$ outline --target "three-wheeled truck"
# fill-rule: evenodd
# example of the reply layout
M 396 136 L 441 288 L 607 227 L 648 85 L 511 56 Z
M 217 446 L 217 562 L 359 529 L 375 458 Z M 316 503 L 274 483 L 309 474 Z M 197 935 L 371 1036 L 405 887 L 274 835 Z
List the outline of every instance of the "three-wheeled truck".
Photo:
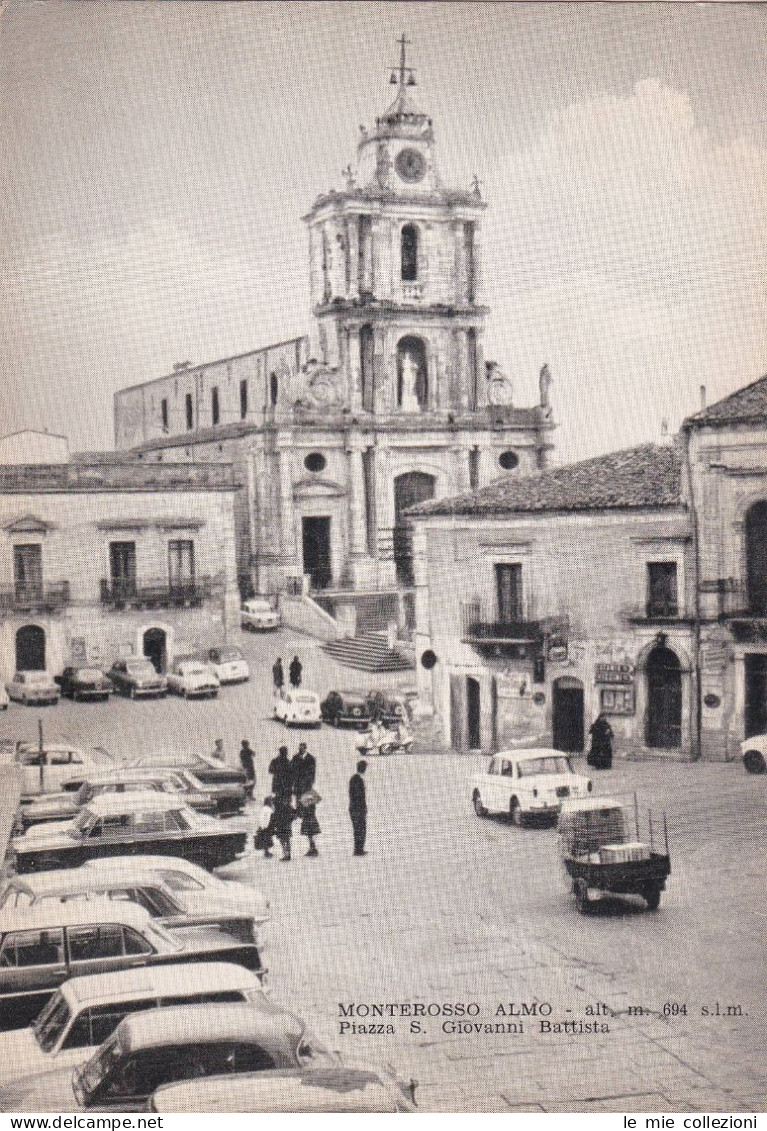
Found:
M 666 814 L 654 814 L 648 809 L 644 815 L 640 834 L 640 814 L 635 795 L 631 803 L 594 796 L 582 800 L 571 799 L 563 802 L 558 821 L 561 856 L 578 910 L 585 915 L 593 903 L 604 897 L 618 895 L 638 895 L 645 900 L 648 910 L 657 910 L 670 870 Z

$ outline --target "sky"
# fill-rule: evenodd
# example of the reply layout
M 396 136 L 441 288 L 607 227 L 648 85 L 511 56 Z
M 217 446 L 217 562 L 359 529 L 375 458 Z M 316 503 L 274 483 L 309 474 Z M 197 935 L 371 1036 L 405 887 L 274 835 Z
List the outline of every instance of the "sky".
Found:
M 551 370 L 557 462 L 660 438 L 664 419 L 672 431 L 699 406 L 701 384 L 710 403 L 767 373 L 767 124 L 763 67 L 767 6 L 755 4 L 327 3 L 132 3 L 4 0 L 0 16 L 0 433 L 34 427 L 68 435 L 72 450 L 112 447 L 114 391 L 165 374 L 179 360 L 201 364 L 308 332 L 311 324 L 305 215 L 317 195 L 343 184 L 341 171 L 354 158 L 360 123 L 369 125 L 390 103 L 389 68 L 399 57 L 395 41 L 405 30 L 418 83 L 418 101 L 434 120 L 442 179 L 453 188 L 468 188 L 476 174 L 489 207 L 483 221 L 486 350 L 513 382 L 516 404 L 536 403 L 538 372 L 545 361 Z

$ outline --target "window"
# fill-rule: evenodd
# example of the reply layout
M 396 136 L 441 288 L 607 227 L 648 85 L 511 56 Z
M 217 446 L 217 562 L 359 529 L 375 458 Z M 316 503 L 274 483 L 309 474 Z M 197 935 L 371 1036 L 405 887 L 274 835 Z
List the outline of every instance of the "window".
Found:
M 164 882 L 174 891 L 195 891 L 204 890 L 204 885 L 192 877 L 184 873 L 173 870 L 163 871 L 159 873 Z
M 136 542 L 111 542 L 109 547 L 110 559 L 110 576 L 112 595 L 120 597 L 128 597 L 135 596 L 136 590 Z
M 403 281 L 416 281 L 418 277 L 418 230 L 415 225 L 409 224 L 402 227 L 401 238 L 401 276 Z
M 70 962 L 102 960 L 123 956 L 123 938 L 121 925 L 86 925 L 67 928 L 67 934 Z
M 14 545 L 14 579 L 16 599 L 21 601 L 42 598 L 42 548 L 39 544 Z
M 469 451 L 468 460 L 469 482 L 469 486 L 472 491 L 479 486 L 479 448 L 473 446 Z
M 186 430 L 192 430 L 194 426 L 193 399 L 191 392 L 185 395 L 185 408 Z
M 125 926 L 122 928 L 124 940 L 124 953 L 127 955 L 144 955 L 154 953 L 152 946 L 135 930 Z
M 466 267 L 466 301 L 471 304 L 475 303 L 476 280 L 475 226 L 474 222 L 465 222 L 464 228 L 465 263 Z
M 279 381 L 276 373 L 272 372 L 270 376 L 269 397 L 271 406 L 274 407 L 277 405 L 279 392 Z
M 37 931 L 13 932 L 5 936 L 0 953 L 0 967 L 27 967 L 46 966 L 62 964 L 64 960 L 63 933 L 61 928 L 51 930 Z
M 495 564 L 498 621 L 503 624 L 510 624 L 519 622 L 523 619 L 522 598 L 522 580 L 520 564 Z
M 676 617 L 678 613 L 677 586 L 677 562 L 652 562 L 647 564 L 648 593 L 647 612 L 647 617 Z
M 162 428 L 165 433 L 169 430 L 169 425 L 168 402 L 167 398 L 163 398 L 161 401 L 161 418 Z
M 499 464 L 503 470 L 513 470 L 519 465 L 519 459 L 516 453 L 510 450 L 501 453 L 498 460 Z
M 360 367 L 363 405 L 364 410 L 370 412 L 374 410 L 374 390 L 373 379 L 374 357 L 374 334 L 372 325 L 366 324 L 360 328 Z
M 469 407 L 473 410 L 477 408 L 478 394 L 478 355 L 477 334 L 475 328 L 470 328 L 467 333 L 467 355 L 468 379 Z
M 248 383 L 246 379 L 240 381 L 239 389 L 240 401 L 240 415 L 241 419 L 245 419 L 247 417 L 248 409 Z
M 190 828 L 189 824 L 184 814 L 180 811 L 170 811 L 165 813 L 165 825 L 166 831 L 185 831 Z
M 326 458 L 320 453 L 315 452 L 307 455 L 304 460 L 304 465 L 307 470 L 314 473 L 323 471 L 326 466 Z
M 195 572 L 194 565 L 194 545 L 192 540 L 183 539 L 169 541 L 168 546 L 168 557 L 169 585 L 172 592 L 182 592 L 193 588 Z
M 62 1049 L 83 1048 L 90 1046 L 97 1046 L 110 1037 L 119 1024 L 128 1014 L 152 1009 L 158 1005 L 156 999 L 152 998 L 114 1004 L 107 1004 L 86 1009 L 77 1017 L 62 1045 Z
M 138 812 L 133 815 L 133 834 L 142 836 L 160 834 L 164 833 L 165 829 L 165 816 L 164 812 L 157 810 L 158 811 Z
M 217 385 L 211 388 L 211 417 L 213 425 L 218 425 L 220 417 L 219 392 Z

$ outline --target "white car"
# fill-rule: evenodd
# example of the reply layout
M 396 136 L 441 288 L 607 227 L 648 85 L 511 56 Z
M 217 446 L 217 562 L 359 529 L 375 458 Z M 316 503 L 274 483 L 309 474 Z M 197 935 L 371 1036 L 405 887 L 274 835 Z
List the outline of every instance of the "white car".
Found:
M 166 677 L 168 690 L 185 698 L 200 697 L 207 697 L 214 698 L 218 695 L 219 685 L 218 677 L 208 665 L 196 660 L 182 660 L 174 662 Z
M 224 646 L 217 646 L 205 650 L 200 657 L 215 672 L 220 684 L 243 682 L 248 680 L 250 676 L 250 668 L 241 651 L 238 647 Z
M 741 752 L 745 769 L 749 774 L 767 774 L 767 735 L 759 735 L 748 738 L 741 743 Z
M 44 671 L 18 671 L 7 685 L 7 692 L 10 699 L 26 704 L 56 704 L 60 696 L 60 690 L 51 675 Z
M 319 696 L 313 692 L 306 689 L 284 689 L 274 696 L 274 718 L 288 726 L 305 726 L 320 727 L 322 719 Z
M 102 748 L 85 749 L 64 745 L 45 745 L 43 749 L 41 782 L 41 759 L 39 747 L 35 743 L 20 742 L 16 744 L 15 759 L 22 767 L 22 795 L 38 795 L 44 793 L 57 793 L 63 789 L 64 782 L 76 775 L 86 777 L 88 771 L 97 772 L 116 769 L 116 763 L 110 754 Z
M 241 626 L 243 630 L 252 631 L 263 631 L 276 630 L 281 625 L 281 615 L 272 605 L 268 598 L 253 598 L 243 603 L 241 610 Z
M 508 814 L 515 825 L 521 826 L 529 816 L 556 816 L 565 798 L 585 798 L 592 790 L 591 779 L 575 773 L 569 756 L 561 751 L 548 748 L 535 749 L 502 751 L 491 757 L 486 771 L 475 774 L 472 780 L 472 801 L 476 815 L 483 817 L 491 813 Z
M 0 682 L 0 710 L 5 710 L 8 708 L 10 700 L 4 683 Z

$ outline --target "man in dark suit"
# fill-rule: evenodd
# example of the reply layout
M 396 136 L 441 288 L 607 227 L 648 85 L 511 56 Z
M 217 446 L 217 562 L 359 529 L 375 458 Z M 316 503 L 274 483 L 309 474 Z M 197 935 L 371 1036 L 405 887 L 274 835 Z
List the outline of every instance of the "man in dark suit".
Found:
M 301 743 L 297 753 L 291 761 L 292 792 L 295 797 L 297 808 L 301 816 L 300 832 L 308 838 L 309 847 L 306 856 L 315 857 L 319 855 L 315 839 L 321 831 L 316 815 L 316 803 L 302 803 L 301 798 L 313 789 L 316 777 L 316 759 L 309 753 L 305 743 Z
M 357 771 L 349 780 L 349 813 L 353 829 L 354 845 L 353 856 L 362 856 L 366 854 L 365 849 L 367 818 L 366 790 L 364 780 L 364 776 L 368 763 L 364 760 L 360 760 L 357 764 Z

